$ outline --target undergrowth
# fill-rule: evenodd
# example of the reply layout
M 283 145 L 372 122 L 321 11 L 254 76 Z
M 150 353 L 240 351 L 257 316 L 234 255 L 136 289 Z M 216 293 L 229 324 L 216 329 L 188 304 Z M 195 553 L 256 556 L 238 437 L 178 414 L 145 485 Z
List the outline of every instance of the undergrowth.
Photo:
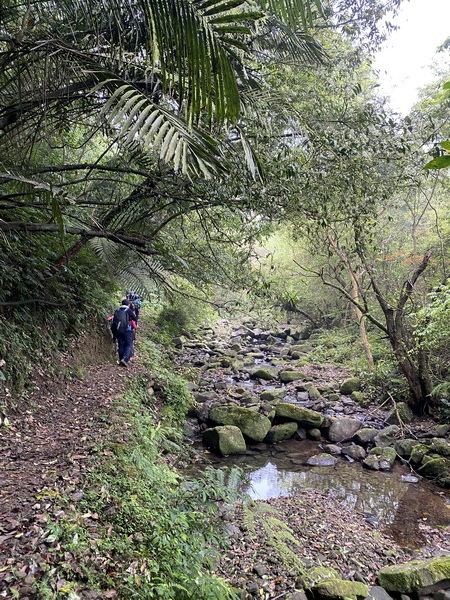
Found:
M 128 600 L 150 600 L 156 598 L 168 600 L 236 600 L 237 596 L 230 586 L 214 574 L 215 565 L 225 537 L 218 516 L 219 506 L 237 499 L 239 476 L 236 470 L 226 479 L 223 472 L 209 469 L 192 478 L 180 475 L 171 464 L 174 452 L 183 451 L 176 426 L 184 415 L 189 397 L 181 379 L 164 366 L 156 344 L 146 342 L 139 348 L 156 379 L 160 383 L 165 402 L 170 408 L 170 415 L 161 416 L 161 399 L 149 394 L 149 374 L 140 376 L 132 382 L 124 398 L 119 401 L 112 412 L 114 424 L 110 441 L 100 454 L 106 457 L 100 467 L 90 475 L 81 500 L 75 505 L 63 507 L 62 517 L 49 529 L 55 552 L 60 554 L 60 564 L 55 572 L 50 571 L 40 585 L 39 599 L 43 600 L 58 599 L 78 600 L 83 590 L 101 590 L 104 597 Z

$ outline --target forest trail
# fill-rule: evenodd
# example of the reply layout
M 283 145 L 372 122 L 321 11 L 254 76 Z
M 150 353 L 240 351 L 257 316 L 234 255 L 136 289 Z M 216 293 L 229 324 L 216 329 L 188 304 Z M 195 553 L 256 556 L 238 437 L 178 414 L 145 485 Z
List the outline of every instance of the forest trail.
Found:
M 0 592 L 8 587 L 16 570 L 21 573 L 24 584 L 19 590 L 21 599 L 33 595 L 33 585 L 42 572 L 44 561 L 52 563 L 45 550 L 45 541 L 49 533 L 45 526 L 53 520 L 52 513 L 55 509 L 55 500 L 62 496 L 69 496 L 74 503 L 81 497 L 81 484 L 86 473 L 94 469 L 98 460 L 98 450 L 108 431 L 108 413 L 114 400 L 123 393 L 128 380 L 143 369 L 138 363 L 132 364 L 126 369 L 111 363 L 93 365 L 83 379 L 74 380 L 59 388 L 49 385 L 35 390 L 27 401 L 26 409 L 8 417 L 8 421 L 1 427 L 0 456 Z

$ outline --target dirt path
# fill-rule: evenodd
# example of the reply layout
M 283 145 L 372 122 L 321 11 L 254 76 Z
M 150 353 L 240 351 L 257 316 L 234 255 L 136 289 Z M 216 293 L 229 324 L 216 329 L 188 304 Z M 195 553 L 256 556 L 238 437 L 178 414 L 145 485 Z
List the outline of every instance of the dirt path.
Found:
M 66 494 L 76 502 L 84 474 L 94 468 L 98 449 L 108 430 L 108 416 L 113 400 L 122 394 L 129 378 L 142 369 L 138 364 L 131 365 L 126 369 L 110 363 L 93 366 L 83 379 L 70 382 L 63 389 L 48 389 L 36 390 L 27 401 L 25 408 L 14 416 L 8 415 L 8 420 L 0 428 L 0 596 L 10 598 L 10 585 L 21 579 L 22 585 L 18 588 L 21 599 L 34 598 L 35 584 L 45 568 L 41 565 L 46 559 L 42 544 L 48 534 L 45 527 L 52 519 L 52 512 L 55 498 Z

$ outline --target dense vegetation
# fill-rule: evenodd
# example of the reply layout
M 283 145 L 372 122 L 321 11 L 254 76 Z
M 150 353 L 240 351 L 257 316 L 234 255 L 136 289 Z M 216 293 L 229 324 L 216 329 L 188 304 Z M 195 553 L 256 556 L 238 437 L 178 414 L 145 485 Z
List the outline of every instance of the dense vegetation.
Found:
M 144 1 L 128 3 L 38 1 L 29 5 L 8 0 L 0 10 L 0 214 L 1 275 L 0 298 L 2 376 L 15 391 L 24 386 L 27 372 L 53 349 L 64 349 L 72 338 L 102 322 L 114 291 L 127 286 L 169 298 L 178 294 L 233 307 L 244 289 L 248 305 L 298 310 L 314 328 L 339 327 L 353 318 L 358 326 L 368 372 L 376 375 L 387 361 L 403 376 L 410 405 L 420 414 L 444 396 L 449 376 L 445 332 L 439 324 L 446 320 L 448 223 L 446 217 L 447 171 L 432 168 L 445 166 L 447 158 L 423 165 L 447 151 L 449 86 L 445 74 L 429 87 L 409 117 L 400 119 L 378 95 L 369 57 L 391 27 L 389 20 L 400 2 L 383 0 L 356 4 L 346 1 L 280 0 L 276 2 Z

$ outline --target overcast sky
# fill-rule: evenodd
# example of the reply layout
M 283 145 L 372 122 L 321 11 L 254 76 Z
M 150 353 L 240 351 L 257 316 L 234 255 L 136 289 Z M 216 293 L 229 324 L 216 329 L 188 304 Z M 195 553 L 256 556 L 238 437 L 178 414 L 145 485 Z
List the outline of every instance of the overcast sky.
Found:
M 405 116 L 416 100 L 418 88 L 433 80 L 432 64 L 438 65 L 442 68 L 450 69 L 449 52 L 435 54 L 436 48 L 450 36 L 450 0 L 404 0 L 402 8 L 394 22 L 399 26 L 399 30 L 393 33 L 385 43 L 381 51 L 377 54 L 374 67 L 380 71 L 380 81 L 382 93 L 391 97 L 391 107 Z

